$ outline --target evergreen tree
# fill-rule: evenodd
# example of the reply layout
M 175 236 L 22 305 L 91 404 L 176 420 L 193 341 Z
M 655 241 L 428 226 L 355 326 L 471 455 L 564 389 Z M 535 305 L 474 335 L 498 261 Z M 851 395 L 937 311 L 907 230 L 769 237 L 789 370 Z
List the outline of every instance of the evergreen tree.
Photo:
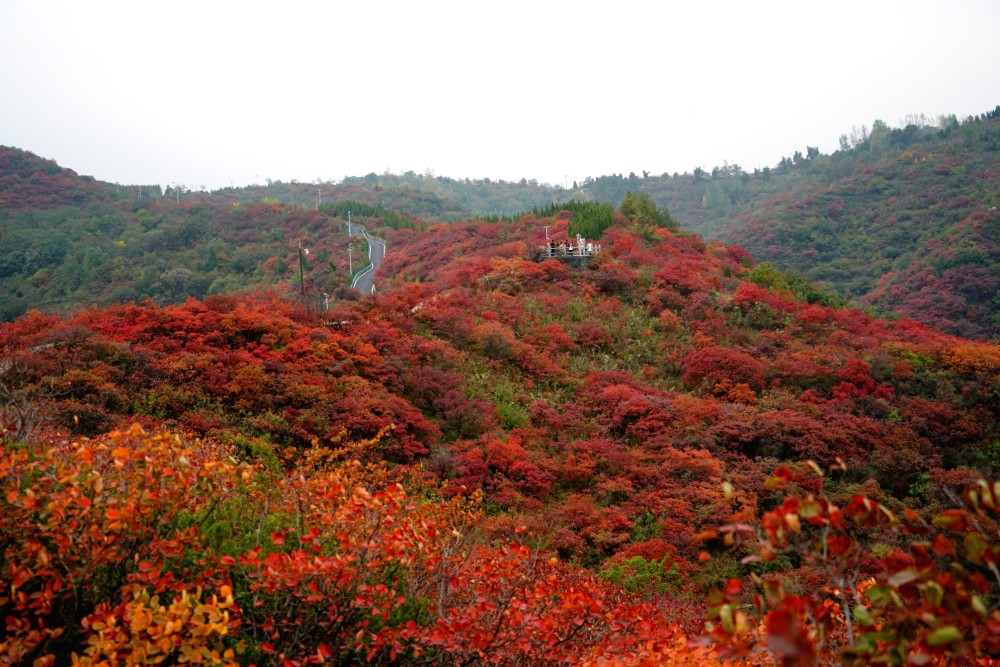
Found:
M 620 208 L 621 212 L 635 223 L 649 225 L 655 227 L 664 227 L 674 230 L 679 229 L 679 224 L 668 213 L 661 211 L 653 200 L 648 194 L 628 192 L 622 202 Z

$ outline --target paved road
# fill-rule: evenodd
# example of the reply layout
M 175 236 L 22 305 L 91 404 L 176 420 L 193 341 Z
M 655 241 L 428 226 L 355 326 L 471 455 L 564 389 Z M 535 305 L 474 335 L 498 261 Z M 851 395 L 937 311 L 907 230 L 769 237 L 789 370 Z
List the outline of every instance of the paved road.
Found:
M 370 267 L 355 276 L 352 286 L 362 294 L 370 294 L 375 292 L 374 280 L 376 271 L 381 265 L 385 255 L 385 242 L 377 237 L 369 236 L 363 225 L 351 224 L 351 236 L 362 237 L 368 240 Z

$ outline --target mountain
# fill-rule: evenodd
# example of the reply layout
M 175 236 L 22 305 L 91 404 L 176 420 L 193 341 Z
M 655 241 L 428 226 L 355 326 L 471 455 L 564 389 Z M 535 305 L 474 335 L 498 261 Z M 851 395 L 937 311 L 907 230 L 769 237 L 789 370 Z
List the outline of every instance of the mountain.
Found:
M 8 620 L 3 656 L 13 662 L 196 656 L 224 663 L 524 664 L 710 664 L 711 655 L 744 656 L 751 664 L 1000 659 L 996 524 L 1000 487 L 987 482 L 1000 466 L 999 346 L 944 334 L 925 325 L 823 305 L 836 299 L 800 279 L 754 261 L 746 250 L 673 228 L 670 217 L 634 196 L 625 212 L 592 206 L 505 221 L 458 222 L 379 228 L 389 246 L 375 295 L 310 309 L 278 289 L 219 294 L 177 303 L 121 303 L 55 316 L 34 311 L 0 327 L 0 401 L 3 424 L 0 609 Z M 340 218 L 276 203 L 220 208 L 173 202 L 146 210 L 163 220 L 145 230 L 137 210 L 119 234 L 143 234 L 203 220 L 211 234 L 243 234 L 255 240 L 301 228 L 334 242 Z M 570 242 L 583 218 L 600 221 L 595 255 L 563 261 L 541 256 L 547 238 Z
M 870 135 L 853 148 L 830 155 L 789 161 L 770 177 L 773 185 L 758 183 L 753 197 L 734 195 L 730 204 L 727 192 L 742 176 L 734 173 L 705 181 L 703 201 L 710 210 L 714 191 L 725 194 L 718 206 L 731 208 L 726 218 L 690 226 L 747 248 L 760 261 L 768 261 L 785 270 L 796 270 L 820 284 L 886 312 L 909 316 L 965 336 L 995 339 L 1000 333 L 1000 313 L 996 296 L 1000 288 L 1000 218 L 996 212 L 1000 182 L 1000 109 L 985 116 L 935 130 L 913 126 L 894 131 L 876 123 Z M 751 176 L 751 184 L 764 179 Z
M 378 177 L 382 180 L 441 195 L 461 205 L 467 216 L 509 216 L 574 200 L 605 202 L 619 207 L 628 192 L 645 192 L 678 220 L 683 228 L 747 248 L 758 261 L 771 263 L 783 271 L 799 273 L 822 287 L 884 314 L 909 317 L 963 336 L 993 339 L 1000 337 L 1000 250 L 996 207 L 1000 206 L 1000 108 L 962 121 L 947 116 L 934 123 L 922 117 L 896 130 L 880 120 L 841 138 L 841 150 L 827 156 L 810 147 L 782 160 L 778 166 L 748 172 L 736 164 L 682 174 L 622 174 L 588 178 L 568 189 L 525 182 L 516 183 L 460 180 L 411 174 Z

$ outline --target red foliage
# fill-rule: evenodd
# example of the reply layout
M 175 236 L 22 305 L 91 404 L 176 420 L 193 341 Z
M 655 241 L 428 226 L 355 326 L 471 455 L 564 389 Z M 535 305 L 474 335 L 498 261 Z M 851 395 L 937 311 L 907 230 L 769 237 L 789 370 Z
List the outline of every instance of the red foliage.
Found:
M 757 391 L 764 387 L 764 367 L 762 363 L 745 352 L 736 349 L 712 346 L 689 352 L 683 359 L 684 372 L 682 380 L 689 386 L 707 388 L 709 391 L 725 379 L 737 384 L 742 383 Z
M 762 640 L 783 664 L 800 665 L 838 661 L 854 665 L 896 660 L 917 664 L 992 664 L 1000 655 L 1000 611 L 987 607 L 983 598 L 995 592 L 1000 583 L 984 576 L 983 568 L 996 572 L 1000 551 L 994 531 L 1000 510 L 1000 485 L 979 481 L 965 492 L 962 507 L 938 512 L 929 522 L 909 508 L 898 514 L 884 505 L 857 494 L 841 509 L 824 497 L 787 495 L 779 507 L 762 515 L 758 555 L 748 556 L 747 561 L 774 560 L 778 554 L 794 554 L 813 569 L 817 581 L 800 595 L 786 593 L 779 578 L 767 578 L 754 602 L 763 615 Z M 712 632 L 736 653 L 745 653 L 753 643 L 755 633 L 743 612 L 734 610 L 741 588 L 737 580 L 711 602 Z M 878 559 L 872 554 L 869 539 L 894 539 L 907 543 L 907 550 L 894 549 Z M 721 531 L 747 538 L 753 530 L 740 514 Z M 770 489 L 784 489 L 792 478 L 789 470 L 780 468 L 768 482 Z M 810 462 L 813 471 L 822 479 L 823 471 Z
M 236 494 L 258 516 L 231 521 L 240 506 L 220 498 L 212 530 L 156 536 L 163 561 L 183 557 L 159 599 L 117 586 L 92 618 L 112 641 L 94 649 L 93 661 L 143 648 L 151 632 L 113 633 L 150 614 L 166 619 L 199 618 L 216 630 L 225 612 L 252 649 L 278 662 L 469 660 L 626 664 L 700 656 L 670 625 L 673 598 L 648 590 L 642 605 L 605 581 L 509 541 L 519 524 L 531 526 L 531 543 L 553 549 L 563 559 L 595 566 L 638 556 L 697 575 L 679 584 L 692 592 L 722 586 L 712 624 L 753 637 L 746 605 L 769 591 L 709 581 L 713 572 L 735 569 L 738 556 L 720 556 L 721 547 L 757 532 L 787 557 L 752 568 L 780 581 L 788 593 L 772 588 L 757 648 L 787 656 L 839 660 L 844 613 L 825 561 L 808 555 L 828 527 L 827 554 L 852 558 L 852 572 L 879 577 L 880 559 L 897 547 L 909 557 L 886 559 L 886 571 L 898 572 L 923 561 L 851 497 L 960 521 L 939 507 L 979 467 L 996 467 L 990 424 L 995 422 L 996 345 L 957 340 L 908 321 L 884 322 L 863 313 L 807 305 L 738 280 L 744 256 L 665 230 L 628 231 L 626 220 L 609 229 L 604 249 L 587 268 L 528 260 L 541 222 L 458 224 L 394 236 L 398 254 L 377 296 L 336 304 L 322 318 L 270 295 L 222 296 L 176 306 L 122 305 L 57 319 L 35 313 L 0 329 L 0 415 L 5 425 L 38 417 L 16 436 L 31 441 L 53 424 L 93 434 L 136 413 L 149 424 L 176 423 L 233 443 L 233 457 L 261 462 L 246 472 L 267 477 Z M 492 517 L 481 524 L 456 509 L 482 496 Z M 817 479 L 802 459 L 848 471 L 835 481 Z M 938 560 L 966 548 L 957 534 L 938 541 Z M 210 543 L 228 521 L 243 532 Z M 732 501 L 742 517 L 719 530 Z M 830 507 L 852 508 L 844 529 Z M 22 638 L 43 630 L 34 623 L 16 630 Z M 776 481 L 765 487 L 766 472 L 779 465 Z M 153 575 L 129 583 L 164 585 Z M 344 444 L 371 437 L 363 448 Z M 968 570 L 991 575 L 988 564 Z
M 80 177 L 72 170 L 61 168 L 54 162 L 15 148 L 0 147 L 0 209 L 45 209 L 60 206 L 79 206 L 85 203 L 111 199 L 100 184 L 91 177 Z
M 763 304 L 780 313 L 796 310 L 797 304 L 791 299 L 790 295 L 782 296 L 749 282 L 742 282 L 734 294 L 733 299 L 734 304 L 742 308 L 747 309 L 759 304 Z

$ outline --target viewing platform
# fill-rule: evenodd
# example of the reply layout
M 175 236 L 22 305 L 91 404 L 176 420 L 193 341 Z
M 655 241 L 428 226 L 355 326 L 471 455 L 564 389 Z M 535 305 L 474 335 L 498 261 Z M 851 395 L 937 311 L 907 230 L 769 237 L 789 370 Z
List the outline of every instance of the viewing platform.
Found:
M 559 241 L 549 238 L 546 245 L 537 247 L 532 259 L 539 262 L 551 259 L 559 260 L 578 268 L 585 267 L 590 258 L 600 253 L 602 245 L 587 241 L 578 234 L 575 240 Z

